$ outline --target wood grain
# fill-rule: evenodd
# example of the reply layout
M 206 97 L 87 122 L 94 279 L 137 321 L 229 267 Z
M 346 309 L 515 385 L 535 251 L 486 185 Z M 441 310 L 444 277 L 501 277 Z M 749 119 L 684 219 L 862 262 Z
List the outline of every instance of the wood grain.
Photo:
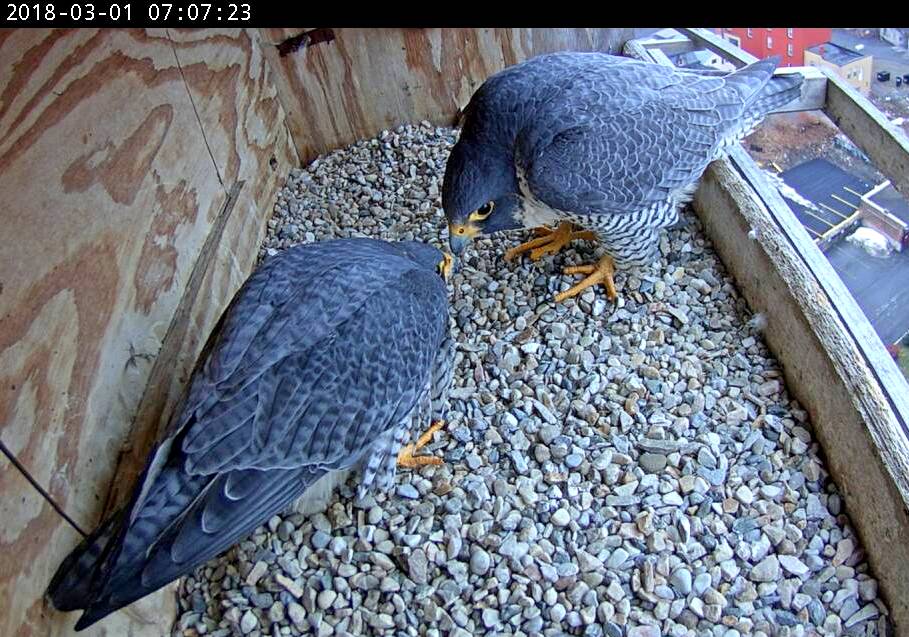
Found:
M 82 539 L 68 524 L 57 524 L 59 517 L 52 507 L 33 490 L 22 475 L 4 459 L 0 457 L 0 488 L 5 495 L 0 501 L 0 515 L 5 522 L 0 531 L 0 550 L 3 554 L 5 570 L 10 563 L 6 557 L 14 552 L 19 558 L 16 562 L 20 584 L 33 581 L 46 584 L 53 576 L 58 563 L 45 558 L 49 554 L 64 555 Z M 73 635 L 78 613 L 61 614 L 48 605 L 29 585 L 18 585 L 5 590 L 3 596 L 4 608 L 9 615 L 23 618 L 15 625 L 8 618 L 3 619 L 4 634 L 19 637 L 41 637 L 61 635 Z M 113 614 L 101 623 L 78 634 L 94 637 L 118 637 L 125 635 L 156 637 L 168 633 L 177 609 L 176 596 L 172 593 L 146 597 L 120 612 Z M 26 522 L 24 526 L 11 525 L 10 521 Z
M 828 467 L 841 491 L 850 519 L 856 528 L 890 610 L 898 636 L 909 634 L 909 577 L 905 574 L 909 558 L 909 484 L 909 450 L 897 417 L 860 348 L 835 309 L 836 299 L 832 300 L 748 184 L 727 159 L 710 165 L 693 202 L 717 251 L 753 310 L 767 317 L 765 336 L 769 347 L 782 365 L 788 388 L 810 413 L 815 434 L 825 452 Z M 747 238 L 753 228 L 758 239 Z
M 0 436 L 35 478 L 82 527 L 92 528 L 98 521 L 120 445 L 130 432 L 131 418 L 147 376 L 147 358 L 155 355 L 211 216 L 224 196 L 207 153 L 182 77 L 172 64 L 173 50 L 164 42 L 141 31 L 21 31 L 8 33 L 0 46 L 3 91 L 0 95 L 0 191 L 4 192 L 2 259 L 4 268 L 0 298 Z M 19 531 L 5 542 L 11 563 L 0 577 L 0 595 L 9 611 L 2 617 L 2 634 L 67 634 L 71 619 L 56 613 L 38 616 L 33 612 L 49 580 L 28 576 L 29 571 L 50 575 L 72 545 L 58 541 L 62 521 L 47 512 L 32 518 L 3 523 Z M 36 541 L 48 550 L 40 554 L 19 549 Z M 158 613 L 161 629 L 167 613 Z
M 166 31 L 22 30 L 0 32 L 0 188 L 4 195 L 0 257 L 0 436 L 34 477 L 83 528 L 98 524 L 124 443 L 131 441 L 134 454 L 142 457 L 150 441 L 144 437 L 167 412 L 212 324 L 252 266 L 280 180 L 297 161 L 262 56 L 249 32 L 171 34 Z M 6 568 L 0 573 L 1 635 L 68 635 L 75 617 L 43 608 L 42 593 L 59 562 L 77 542 L 74 531 L 21 479 L 3 488 L 31 505 L 18 507 L 1 522 Z M 168 632 L 175 613 L 173 594 L 156 594 L 100 623 L 90 634 L 160 635 Z M 229 182 L 246 182 L 188 307 L 186 325 L 175 326 L 173 321 L 206 240 L 228 197 Z M 160 351 L 172 352 L 169 374 L 147 389 L 153 364 Z M 141 404 L 154 404 L 158 417 L 135 418 Z M 132 616 L 147 605 L 152 624 Z M 2 480 L 14 480 L 14 473 L 4 472 Z
M 764 334 L 768 345 L 783 367 L 788 389 L 809 411 L 816 437 L 826 452 L 828 467 L 839 488 L 890 609 L 897 635 L 909 635 L 909 543 L 909 445 L 905 433 L 909 404 L 909 388 L 848 290 L 780 196 L 741 147 L 732 147 L 729 157 L 712 163 L 699 184 L 693 204 L 719 254 L 753 311 L 761 313 L 768 319 Z M 649 59 L 649 51 L 633 40 L 625 49 L 637 57 Z
M 200 30 L 170 31 L 167 35 L 174 47 L 174 60 L 184 77 L 211 156 L 217 166 L 219 179 L 227 188 L 242 184 L 227 211 L 223 206 L 210 225 L 210 237 L 200 251 L 183 298 L 176 309 L 136 414 L 134 432 L 120 459 L 105 510 L 109 512 L 123 503 L 145 463 L 146 456 L 183 390 L 207 337 L 232 297 L 251 272 L 272 211 L 276 195 L 290 169 L 299 163 L 285 123 L 285 116 L 254 30 Z
M 821 69 L 828 80 L 827 102 L 825 112 L 830 118 L 872 161 L 877 169 L 887 177 L 895 188 L 905 197 L 909 197 L 909 137 L 863 95 L 836 74 L 826 69 Z
M 278 54 L 277 45 L 307 29 L 262 29 L 262 38 L 273 46 L 262 46 L 275 75 L 275 82 L 288 117 L 288 124 L 301 160 L 306 163 L 321 154 L 404 123 L 427 120 L 439 125 L 451 125 L 476 88 L 492 73 L 538 54 L 562 50 L 619 52 L 623 42 L 633 35 L 633 29 L 445 29 L 416 28 L 369 29 L 334 29 L 335 40 L 301 48 L 283 58 Z

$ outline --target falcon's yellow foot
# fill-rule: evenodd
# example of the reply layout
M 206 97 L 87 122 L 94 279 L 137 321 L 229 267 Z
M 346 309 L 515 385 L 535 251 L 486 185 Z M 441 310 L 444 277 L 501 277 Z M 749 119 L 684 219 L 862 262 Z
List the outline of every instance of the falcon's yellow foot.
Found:
M 445 422 L 443 419 L 432 424 L 430 428 L 414 443 L 408 444 L 401 448 L 397 458 L 397 466 L 407 468 L 415 468 L 430 464 L 433 465 L 439 465 L 443 464 L 443 459 L 433 456 L 415 456 L 414 454 L 424 446 L 432 441 L 433 434 L 444 426 Z
M 595 240 L 595 234 L 590 231 L 574 231 L 572 222 L 563 222 L 554 230 L 543 227 L 534 230 L 538 237 L 506 251 L 505 260 L 510 261 L 523 252 L 530 251 L 530 257 L 534 262 L 547 254 L 554 254 L 558 252 L 574 239 Z
M 564 274 L 584 274 L 589 275 L 580 282 L 564 292 L 559 293 L 555 297 L 556 302 L 561 302 L 568 298 L 574 297 L 587 288 L 602 282 L 606 289 L 608 298 L 614 301 L 617 297 L 613 276 L 615 272 L 614 260 L 608 255 L 604 255 L 600 260 L 598 264 L 594 265 L 571 266 L 564 269 Z

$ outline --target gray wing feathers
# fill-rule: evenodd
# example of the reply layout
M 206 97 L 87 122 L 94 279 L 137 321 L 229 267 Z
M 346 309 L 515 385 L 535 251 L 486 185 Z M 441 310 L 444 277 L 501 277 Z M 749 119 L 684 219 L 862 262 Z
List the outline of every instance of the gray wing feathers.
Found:
M 696 181 L 709 162 L 718 157 L 724 145 L 757 120 L 745 111 L 753 105 L 760 110 L 783 98 L 765 99 L 764 89 L 777 63 L 773 59 L 760 61 L 731 74 L 701 73 L 597 54 L 559 54 L 531 61 L 521 80 L 533 105 L 533 115 L 516 135 L 516 162 L 524 172 L 529 188 L 536 197 L 553 208 L 587 214 L 619 214 L 637 212 L 667 201 L 673 193 Z M 560 91 L 536 94 L 527 86 L 534 82 L 558 85 Z M 502 106 L 502 101 L 487 97 L 478 110 Z M 518 73 L 513 71 L 514 78 L 504 77 L 499 83 L 518 86 Z
M 255 383 L 228 395 L 188 427 L 182 450 L 187 454 L 187 469 L 193 473 L 204 474 L 230 469 L 316 466 L 336 469 L 352 464 L 381 431 L 395 424 L 414 407 L 418 392 L 429 376 L 432 358 L 448 323 L 444 287 L 434 273 L 414 270 L 376 287 L 353 312 L 343 312 L 346 320 L 304 351 L 294 351 L 301 345 L 286 342 L 287 355 L 257 373 Z M 222 421 L 228 414 L 233 421 L 215 426 L 209 423 L 216 417 Z
M 804 78 L 799 74 L 788 74 L 772 77 L 765 86 L 751 102 L 746 106 L 746 117 L 759 119 L 767 113 L 779 108 L 800 97 Z
M 447 407 L 448 394 L 453 377 L 454 357 L 454 340 L 449 333 L 439 348 L 433 364 L 430 398 L 431 418 L 435 421 L 443 418 Z
M 85 626 L 157 588 L 218 553 L 273 514 L 285 508 L 329 470 L 351 467 L 378 439 L 384 439 L 422 399 L 438 349 L 448 330 L 447 291 L 440 277 L 380 241 L 350 240 L 321 244 L 287 252 L 269 262 L 250 278 L 220 322 L 220 335 L 206 346 L 205 363 L 198 368 L 165 438 L 153 452 L 138 489 L 125 509 L 129 519 L 116 524 L 116 536 L 95 535 L 62 566 L 48 593 L 68 608 L 87 607 L 77 627 Z M 91 585 L 71 588 L 73 575 L 91 569 Z

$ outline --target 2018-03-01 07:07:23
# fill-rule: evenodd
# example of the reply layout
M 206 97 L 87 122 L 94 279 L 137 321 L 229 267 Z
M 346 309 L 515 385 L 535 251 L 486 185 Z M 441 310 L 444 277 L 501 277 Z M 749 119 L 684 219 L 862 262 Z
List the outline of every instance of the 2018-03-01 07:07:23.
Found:
M 59 6 L 53 3 L 8 3 L 6 7 L 8 11 L 5 22 L 30 22 L 36 25 L 42 22 L 49 22 L 61 19 L 72 21 L 91 21 L 99 19 L 130 22 L 133 18 L 133 7 L 131 3 L 98 5 L 91 3 L 75 3 Z M 169 20 L 181 22 L 205 21 L 209 19 L 220 21 L 249 21 L 252 16 L 251 3 L 228 3 L 222 6 L 214 3 L 192 3 L 185 5 L 176 5 L 172 3 L 152 3 L 147 5 L 147 16 L 149 20 L 165 22 Z

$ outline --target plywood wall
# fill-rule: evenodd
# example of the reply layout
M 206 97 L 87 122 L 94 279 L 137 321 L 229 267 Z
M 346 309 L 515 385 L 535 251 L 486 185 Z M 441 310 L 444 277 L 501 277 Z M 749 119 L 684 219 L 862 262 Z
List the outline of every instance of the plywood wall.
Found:
M 0 368 L 0 439 L 78 525 L 88 531 L 124 500 L 156 436 L 189 378 L 195 359 L 226 304 L 252 268 L 277 191 L 292 166 L 400 123 L 427 120 L 448 125 L 488 75 L 533 55 L 556 50 L 618 50 L 630 29 L 327 29 L 282 57 L 278 47 L 307 29 L 197 30 L 85 30 L 0 30 Z M 69 635 L 77 615 L 56 613 L 41 598 L 58 564 L 80 537 L 7 460 L 0 458 L 0 546 L 5 566 L 0 572 L 0 635 L 43 636 Z M 175 615 L 174 591 L 167 589 L 109 617 L 87 633 L 97 635 L 166 635 Z
M 352 28 L 315 30 L 315 42 L 307 44 L 305 38 L 298 38 L 299 48 L 282 56 L 277 47 L 310 29 L 261 29 L 262 39 L 273 46 L 262 46 L 274 70 L 275 81 L 288 117 L 288 123 L 301 160 L 306 163 L 322 153 L 377 134 L 382 130 L 406 122 L 428 120 L 436 124 L 451 125 L 460 107 L 465 106 L 473 92 L 489 75 L 535 55 L 561 50 L 618 52 L 626 40 L 633 36 L 633 29 L 455 29 L 421 28 L 374 29 Z
M 212 324 L 250 270 L 280 181 L 298 160 L 289 141 L 283 113 L 255 39 L 247 31 L 187 33 L 161 31 L 9 30 L 0 33 L 0 221 L 0 437 L 36 480 L 86 530 L 102 518 L 114 474 L 131 475 L 161 417 L 165 416 Z M 15 470 L 4 465 L 0 478 L 4 498 L 0 534 L 5 567 L 0 574 L 0 635 L 68 635 L 77 615 L 62 615 L 45 606 L 41 596 L 59 562 L 79 538 Z M 159 594 L 101 623 L 94 634 L 167 634 L 174 616 L 173 594 Z M 213 227 L 221 231 L 217 241 L 209 240 Z

